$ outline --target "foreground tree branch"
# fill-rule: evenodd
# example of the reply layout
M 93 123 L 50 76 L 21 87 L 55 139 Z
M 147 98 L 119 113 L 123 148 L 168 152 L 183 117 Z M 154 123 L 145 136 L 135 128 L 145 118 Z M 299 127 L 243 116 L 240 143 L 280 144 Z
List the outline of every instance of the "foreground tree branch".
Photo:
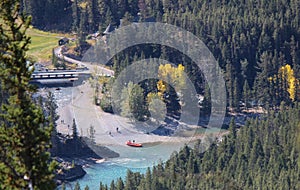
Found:
M 55 164 L 49 161 L 51 155 L 47 152 L 50 147 L 50 134 L 53 127 L 45 125 L 46 120 L 40 107 L 34 104 L 31 98 L 34 88 L 29 83 L 31 75 L 33 71 L 33 66 L 26 61 L 26 52 L 30 43 L 30 38 L 25 35 L 30 23 L 30 17 L 25 16 L 20 14 L 20 4 L 18 0 L 2 0 L 0 3 L 0 79 L 3 96 L 1 101 L 0 118 L 0 189 L 54 189 L 55 187 L 53 171 Z

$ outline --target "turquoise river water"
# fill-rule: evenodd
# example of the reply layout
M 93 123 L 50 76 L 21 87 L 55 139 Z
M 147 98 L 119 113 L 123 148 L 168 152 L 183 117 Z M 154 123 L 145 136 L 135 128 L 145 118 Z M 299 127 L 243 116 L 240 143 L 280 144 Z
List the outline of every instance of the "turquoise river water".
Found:
M 135 148 L 118 145 L 111 146 L 107 147 L 120 154 L 120 157 L 112 159 L 109 159 L 101 163 L 93 164 L 89 166 L 84 168 L 87 173 L 84 177 L 76 181 L 67 183 L 66 186 L 67 189 L 73 189 L 77 181 L 78 181 L 83 190 L 87 184 L 91 190 L 99 189 L 100 181 L 105 184 L 110 185 L 111 181 L 116 180 L 121 177 L 125 181 L 126 174 L 129 169 L 134 172 L 138 172 L 145 173 L 148 167 L 152 168 L 151 167 L 159 162 L 167 160 L 171 155 L 175 151 L 179 151 L 180 149 L 185 143 L 181 142 L 165 142 L 163 143 L 159 143 L 147 145 L 142 148 Z M 58 106 L 63 106 L 71 101 L 74 88 L 62 88 L 59 90 L 53 88 L 49 89 L 54 93 L 55 98 L 57 101 Z
M 119 153 L 121 157 L 110 159 L 101 163 L 91 165 L 83 169 L 88 173 L 84 177 L 76 181 L 65 184 L 67 189 L 73 189 L 77 181 L 78 181 L 82 189 L 87 185 L 88 185 L 90 189 L 99 189 L 100 180 L 104 184 L 110 185 L 112 180 L 116 181 L 120 177 L 125 180 L 128 169 L 134 172 L 138 172 L 145 173 L 148 167 L 152 168 L 151 167 L 159 162 L 167 160 L 171 155 L 174 151 L 178 151 L 182 145 L 181 143 L 163 143 L 148 147 L 140 148 L 131 148 L 127 149 L 126 147 L 118 146 L 108 147 L 111 149 Z

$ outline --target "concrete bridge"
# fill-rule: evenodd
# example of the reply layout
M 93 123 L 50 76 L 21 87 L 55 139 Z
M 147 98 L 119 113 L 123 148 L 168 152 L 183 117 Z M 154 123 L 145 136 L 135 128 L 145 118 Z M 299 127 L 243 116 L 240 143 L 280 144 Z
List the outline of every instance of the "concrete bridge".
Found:
M 62 51 L 61 46 L 60 46 L 56 48 L 55 47 L 54 52 L 58 59 L 61 59 L 68 62 L 75 64 L 79 66 L 79 69 L 73 70 L 53 70 L 34 72 L 31 77 L 31 81 L 30 82 L 39 86 L 72 86 L 80 84 L 83 80 L 88 78 L 93 72 L 95 76 L 100 76 L 113 77 L 114 75 L 114 71 L 95 63 L 85 62 L 79 61 L 68 57 L 63 55 L 61 52 Z
M 63 79 L 78 78 L 80 72 L 74 71 L 64 71 L 54 72 L 50 71 L 52 72 L 34 72 L 31 76 L 31 80 L 36 80 L 53 79 Z
M 80 84 L 83 80 L 89 78 L 92 72 L 88 69 L 78 69 L 76 70 L 53 70 L 34 72 L 32 73 L 30 82 L 39 86 L 72 86 Z M 111 73 L 107 72 L 101 72 L 96 75 L 100 76 L 104 76 L 111 77 Z
M 50 86 L 48 87 L 55 86 L 73 86 L 77 84 L 81 83 L 84 78 L 88 78 L 90 76 L 90 72 L 87 70 L 52 70 L 48 71 L 44 71 L 36 72 L 32 73 L 30 82 L 37 85 L 38 86 Z

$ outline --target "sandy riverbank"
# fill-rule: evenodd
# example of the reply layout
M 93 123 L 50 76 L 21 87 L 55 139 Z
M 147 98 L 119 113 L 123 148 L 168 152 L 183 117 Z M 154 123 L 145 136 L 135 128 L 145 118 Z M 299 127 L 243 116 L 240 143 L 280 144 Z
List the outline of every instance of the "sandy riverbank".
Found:
M 72 95 L 68 103 L 58 108 L 58 113 L 60 117 L 57 128 L 59 132 L 66 134 L 72 134 L 72 121 L 75 117 L 79 135 L 85 136 L 89 136 L 88 131 L 91 125 L 93 126 L 96 131 L 95 138 L 97 144 L 108 148 L 120 154 L 120 158 L 127 158 L 131 159 L 144 157 L 146 159 L 151 159 L 151 157 L 156 157 L 160 160 L 160 155 L 167 155 L 167 158 L 173 151 L 177 151 L 185 144 L 187 144 L 194 140 L 202 138 L 205 135 L 191 135 L 191 137 L 178 137 L 162 136 L 146 133 L 141 130 L 148 126 L 141 126 L 131 123 L 129 119 L 112 114 L 103 112 L 100 107 L 94 105 L 93 100 L 94 91 L 89 82 L 85 82 L 84 84 L 72 88 Z M 124 143 L 129 140 L 133 140 L 144 145 L 143 149 L 138 149 L 129 147 Z M 65 121 L 62 124 L 61 120 Z M 118 133 L 116 130 L 118 128 Z

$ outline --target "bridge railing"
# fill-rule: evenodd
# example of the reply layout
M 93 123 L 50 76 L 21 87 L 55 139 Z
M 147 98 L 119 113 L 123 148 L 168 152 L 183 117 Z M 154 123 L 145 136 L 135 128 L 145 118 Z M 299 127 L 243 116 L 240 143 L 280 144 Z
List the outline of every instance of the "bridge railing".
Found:
M 31 75 L 31 79 L 49 79 L 64 78 L 75 78 L 79 76 L 79 74 L 77 73 L 40 73 L 36 74 L 33 74 Z

